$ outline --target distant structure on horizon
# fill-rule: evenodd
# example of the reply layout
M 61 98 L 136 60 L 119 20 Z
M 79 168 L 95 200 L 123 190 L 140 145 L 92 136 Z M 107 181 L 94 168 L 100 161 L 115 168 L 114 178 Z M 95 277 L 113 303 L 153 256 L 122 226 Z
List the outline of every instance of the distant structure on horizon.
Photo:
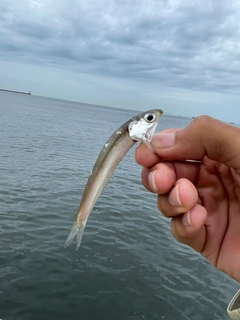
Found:
M 20 94 L 31 95 L 31 91 L 27 92 L 16 91 L 12 90 L 2 89 L 0 87 L 0 91 L 2 91 L 7 92 Z

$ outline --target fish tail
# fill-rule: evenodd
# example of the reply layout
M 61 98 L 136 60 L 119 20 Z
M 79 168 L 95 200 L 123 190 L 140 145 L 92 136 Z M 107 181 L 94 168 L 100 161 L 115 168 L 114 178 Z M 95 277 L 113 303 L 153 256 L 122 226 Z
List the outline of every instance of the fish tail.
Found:
M 65 248 L 71 243 L 75 236 L 76 236 L 76 252 L 79 249 L 81 242 L 85 226 L 86 225 L 81 223 L 75 222 L 69 235 L 66 241 L 64 246 Z

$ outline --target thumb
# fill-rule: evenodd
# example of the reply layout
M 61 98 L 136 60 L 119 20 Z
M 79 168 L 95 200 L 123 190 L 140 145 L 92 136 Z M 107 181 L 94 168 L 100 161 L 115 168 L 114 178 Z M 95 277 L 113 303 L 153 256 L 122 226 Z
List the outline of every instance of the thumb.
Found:
M 152 144 L 156 154 L 165 159 L 184 160 L 201 160 L 205 155 L 210 159 L 215 160 L 233 168 L 240 168 L 240 128 L 230 125 L 215 119 L 208 116 L 201 116 L 194 119 L 186 128 L 179 130 L 173 129 L 158 133 L 153 137 Z

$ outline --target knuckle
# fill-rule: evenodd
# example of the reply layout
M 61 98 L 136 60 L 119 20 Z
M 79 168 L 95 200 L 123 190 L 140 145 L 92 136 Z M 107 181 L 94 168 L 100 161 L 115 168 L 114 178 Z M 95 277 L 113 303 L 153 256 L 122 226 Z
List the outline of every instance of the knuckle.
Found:
M 201 126 L 205 125 L 214 120 L 214 119 L 209 116 L 205 115 L 200 115 L 202 116 L 199 116 L 195 118 L 194 119 L 192 122 L 193 123 L 196 125 L 196 124 Z

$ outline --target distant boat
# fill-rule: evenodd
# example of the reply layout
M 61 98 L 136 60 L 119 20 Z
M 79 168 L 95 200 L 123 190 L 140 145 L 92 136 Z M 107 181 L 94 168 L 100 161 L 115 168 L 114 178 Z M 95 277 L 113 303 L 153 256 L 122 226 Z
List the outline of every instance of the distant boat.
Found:
M 28 92 L 14 91 L 15 90 L 1 89 L 0 87 L 0 91 L 8 92 L 12 93 L 21 94 L 31 95 L 31 90 Z

